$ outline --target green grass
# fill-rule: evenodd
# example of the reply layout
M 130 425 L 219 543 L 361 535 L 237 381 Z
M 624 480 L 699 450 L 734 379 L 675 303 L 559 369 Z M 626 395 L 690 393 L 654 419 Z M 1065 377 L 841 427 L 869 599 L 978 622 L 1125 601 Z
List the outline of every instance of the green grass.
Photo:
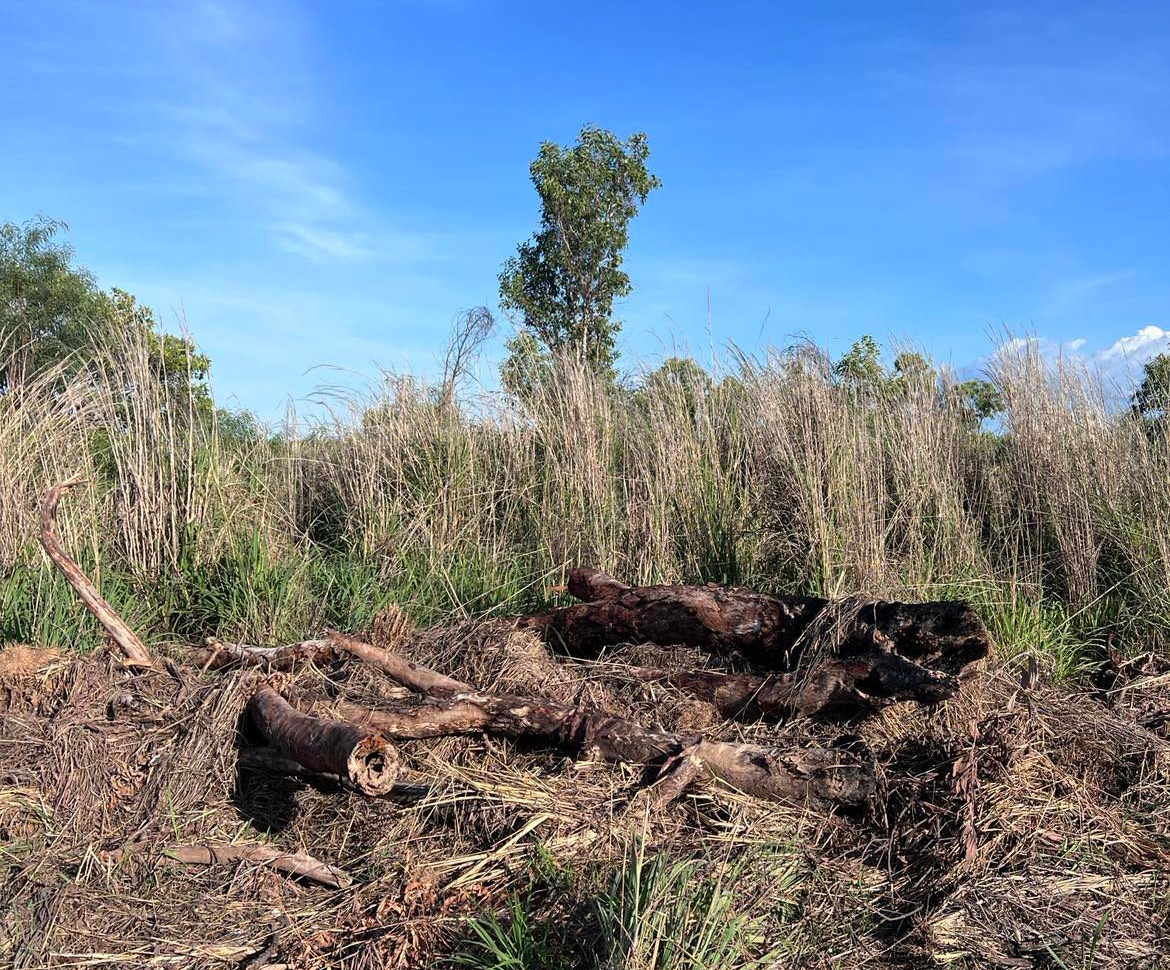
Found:
M 676 858 L 663 852 L 649 852 L 640 840 L 634 841 L 620 865 L 598 886 L 581 871 L 571 878 L 553 860 L 538 856 L 534 889 L 525 896 L 511 895 L 502 915 L 490 911 L 467 922 L 468 937 L 452 959 L 452 964 L 482 970 L 543 970 L 576 966 L 582 970 L 757 970 L 791 947 L 796 936 L 792 924 L 800 913 L 793 902 L 802 877 L 794 856 L 782 851 L 744 853 L 735 861 L 704 856 Z M 745 886 L 756 879 L 764 884 L 754 907 L 745 913 Z M 566 919 L 565 912 L 577 912 L 576 918 Z
M 292 550 L 273 551 L 257 533 L 237 536 L 213 560 L 200 562 L 185 558 L 174 572 L 147 580 L 107 568 L 95 570 L 91 556 L 81 556 L 81 566 L 96 580 L 102 593 L 147 642 L 199 643 L 205 635 L 257 643 L 293 642 L 325 627 L 353 630 L 367 630 L 380 612 L 394 605 L 422 626 L 465 616 L 528 611 L 545 605 L 545 573 L 531 572 L 534 557 L 519 553 L 509 558 L 489 558 L 473 547 L 453 554 L 450 560 L 432 561 L 420 555 L 386 559 L 352 557 L 308 544 Z M 59 573 L 44 562 L 14 564 L 0 579 L 0 642 L 51 644 L 83 652 L 103 644 L 105 636 Z M 104 561 L 117 562 L 111 554 Z

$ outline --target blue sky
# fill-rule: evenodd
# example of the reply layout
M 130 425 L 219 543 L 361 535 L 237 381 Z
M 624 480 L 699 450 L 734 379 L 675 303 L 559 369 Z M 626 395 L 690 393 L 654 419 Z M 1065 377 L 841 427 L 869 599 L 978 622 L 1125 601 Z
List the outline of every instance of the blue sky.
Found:
M 172 329 L 180 315 L 213 360 L 218 394 L 271 416 L 312 388 L 390 369 L 432 373 L 454 313 L 478 303 L 496 304 L 498 266 L 537 224 L 537 202 L 526 169 L 542 140 L 570 141 L 583 123 L 649 134 L 652 168 L 664 182 L 633 225 L 627 266 L 636 290 L 619 308 L 628 366 L 686 348 L 705 358 L 731 340 L 750 350 L 803 333 L 837 353 L 863 333 L 912 341 L 959 368 L 977 367 L 1006 329 L 1113 368 L 1170 346 L 1170 4 L 672 3 L 521 4 L 450 0 L 412 3 L 74 2 L 0 0 L 0 102 L 5 134 L 0 160 L 0 218 L 21 221 L 39 212 L 68 221 L 78 255 L 103 281 L 137 293 Z

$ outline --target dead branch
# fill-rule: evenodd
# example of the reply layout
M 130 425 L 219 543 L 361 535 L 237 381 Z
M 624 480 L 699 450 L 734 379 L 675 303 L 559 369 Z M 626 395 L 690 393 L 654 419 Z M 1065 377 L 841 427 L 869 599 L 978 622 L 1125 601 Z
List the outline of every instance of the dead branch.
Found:
M 449 408 L 454 402 L 456 386 L 461 377 L 469 371 L 484 344 L 495 330 L 495 320 L 488 307 L 478 306 L 458 314 L 453 325 L 445 356 L 440 402 L 443 408 Z
M 772 747 L 741 743 L 710 741 L 697 736 L 655 731 L 589 707 L 512 695 L 496 695 L 474 692 L 445 697 L 428 697 L 416 704 L 399 708 L 372 710 L 345 701 L 337 708 L 347 719 L 368 724 L 395 741 L 482 732 L 538 739 L 549 745 L 612 762 L 639 765 L 656 772 L 686 751 L 702 763 L 707 774 L 753 797 L 826 809 L 833 804 L 854 805 L 864 802 L 875 790 L 872 768 L 856 755 L 842 750 L 802 746 Z
M 149 652 L 133 631 L 102 596 L 77 563 L 65 551 L 56 533 L 56 513 L 61 496 L 68 489 L 83 482 L 82 478 L 73 478 L 51 487 L 42 499 L 40 541 L 50 559 L 67 580 L 89 612 L 95 616 L 107 634 L 121 650 L 127 666 L 142 668 L 154 667 L 154 662 Z
M 421 665 L 337 631 L 327 630 L 330 641 L 339 649 L 381 670 L 401 685 L 420 693 L 449 693 L 474 690 L 471 685 L 457 680 Z
M 538 698 L 455 689 L 434 684 L 435 672 L 409 663 L 402 679 L 391 673 L 398 682 L 425 695 L 418 703 L 387 709 L 373 710 L 343 701 L 336 709 L 348 720 L 373 727 L 387 737 L 401 740 L 483 732 L 539 739 L 552 746 L 594 756 L 611 762 L 635 764 L 658 771 L 684 752 L 703 764 L 705 773 L 757 798 L 827 808 L 833 804 L 854 805 L 865 801 L 876 788 L 872 768 L 858 756 L 844 750 L 800 746 L 776 747 L 706 740 L 701 737 L 652 730 L 628 719 L 613 717 L 591 707 Z M 386 654 L 379 668 L 390 673 L 404 661 L 365 643 L 365 655 Z
M 167 857 L 180 863 L 206 865 L 245 861 L 268 866 L 287 874 L 307 879 L 332 888 L 345 888 L 352 884 L 352 878 L 342 870 L 321 862 L 312 856 L 304 853 L 290 853 L 268 846 L 259 845 L 239 846 L 213 846 L 190 845 L 170 847 L 163 851 Z
M 383 795 L 390 791 L 397 777 L 399 766 L 397 752 L 379 733 L 347 722 L 318 718 L 300 713 L 270 687 L 260 687 L 248 703 L 249 715 L 267 741 L 279 752 L 308 770 L 340 776 L 366 795 Z
M 209 636 L 205 641 L 205 648 L 195 650 L 197 657 L 205 668 L 218 669 L 233 666 L 252 666 L 268 672 L 289 670 L 305 662 L 327 663 L 339 658 L 330 639 L 309 639 L 291 644 L 267 647 L 221 641 Z

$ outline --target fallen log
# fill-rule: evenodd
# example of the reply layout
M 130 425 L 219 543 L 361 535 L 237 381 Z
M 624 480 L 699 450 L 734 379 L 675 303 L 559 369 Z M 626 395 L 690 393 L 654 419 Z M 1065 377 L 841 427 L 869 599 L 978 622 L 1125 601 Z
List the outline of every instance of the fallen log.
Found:
M 245 769 L 276 774 L 301 777 L 314 781 L 335 784 L 350 788 L 347 780 L 335 774 L 311 770 L 274 748 L 246 746 L 239 749 L 238 764 Z M 431 787 L 423 782 L 395 781 L 386 795 L 391 799 L 411 802 L 420 800 L 430 793 Z
M 586 705 L 566 703 L 548 699 L 435 686 L 442 675 L 416 664 L 397 664 L 392 654 L 383 666 L 399 684 L 424 694 L 419 702 L 377 710 L 342 701 L 336 710 L 350 722 L 369 725 L 388 738 L 402 740 L 484 732 L 540 740 L 549 745 L 612 762 L 640 765 L 658 777 L 685 757 L 703 773 L 753 797 L 826 809 L 835 805 L 858 805 L 870 797 L 876 785 L 872 767 L 854 753 L 839 749 L 791 745 L 783 747 L 707 740 L 698 735 L 651 730 L 629 719 L 614 717 Z M 344 647 L 362 643 L 339 634 L 331 634 Z M 363 653 L 387 652 L 363 643 Z
M 520 618 L 519 626 L 530 629 L 578 654 L 593 655 L 605 647 L 622 643 L 687 644 L 718 652 L 738 652 L 760 666 L 777 670 L 797 669 L 811 646 L 813 652 L 862 657 L 880 649 L 947 675 L 961 676 L 990 650 L 990 638 L 974 610 L 962 600 L 916 603 L 878 601 L 838 604 L 823 598 L 804 596 L 772 596 L 737 587 L 677 585 L 629 586 L 593 569 L 573 569 L 566 586 L 574 596 L 594 599 L 538 615 Z M 831 650 L 823 650 L 817 640 L 832 640 Z
M 314 717 L 299 712 L 271 688 L 261 687 L 253 695 L 248 704 L 248 712 L 254 723 L 272 747 L 309 771 L 337 775 L 366 795 L 385 795 L 392 789 L 398 774 L 399 765 L 397 751 L 378 733 L 351 723 Z
M 164 855 L 175 861 L 186 864 L 207 865 L 240 861 L 246 861 L 269 866 L 284 873 L 313 881 L 332 888 L 345 888 L 352 884 L 352 878 L 342 870 L 321 862 L 312 856 L 304 853 L 289 853 L 270 846 L 255 845 L 241 846 L 190 846 L 171 846 L 164 850 Z
M 70 488 L 82 483 L 83 479 L 78 477 L 61 482 L 49 489 L 42 500 L 40 523 L 40 541 L 47 555 L 77 594 L 86 608 L 98 621 L 108 636 L 119 647 L 127 667 L 149 668 L 154 666 L 154 661 L 146 647 L 134 632 L 103 597 L 75 560 L 68 555 L 56 533 L 56 513 L 62 494 Z
M 630 678 L 648 684 L 663 684 L 713 704 L 724 717 L 742 720 L 778 720 L 796 715 L 805 717 L 855 713 L 860 710 L 874 709 L 899 701 L 937 702 L 952 697 L 960 686 L 955 678 L 933 672 L 895 654 L 874 649 L 860 656 L 824 658 L 808 672 L 784 672 L 766 676 L 701 670 L 675 671 L 634 666 L 614 665 L 614 676 Z

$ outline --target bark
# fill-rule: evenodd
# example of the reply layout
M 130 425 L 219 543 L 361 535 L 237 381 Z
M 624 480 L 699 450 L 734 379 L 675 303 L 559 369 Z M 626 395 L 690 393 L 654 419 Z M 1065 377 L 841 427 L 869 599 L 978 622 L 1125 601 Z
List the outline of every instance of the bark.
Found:
M 378 733 L 351 723 L 314 717 L 300 713 L 271 688 L 261 686 L 249 701 L 248 710 L 253 721 L 268 742 L 279 752 L 310 771 L 336 775 L 367 795 L 383 795 L 390 791 L 397 777 L 399 765 L 397 751 Z
M 628 677 L 650 684 L 663 684 L 688 693 L 715 706 L 725 717 L 743 720 L 775 720 L 793 716 L 842 715 L 878 708 L 897 701 L 937 702 L 954 696 L 959 686 L 957 679 L 936 673 L 892 653 L 874 649 L 860 656 L 823 658 L 808 672 L 774 674 L 767 676 L 701 670 L 675 671 L 653 668 L 616 666 L 614 676 Z
M 49 558 L 64 576 L 89 612 L 93 614 L 108 635 L 121 650 L 126 666 L 144 668 L 154 667 L 154 662 L 149 652 L 134 632 L 102 596 L 77 563 L 65 551 L 56 532 L 56 513 L 61 496 L 68 489 L 82 482 L 81 478 L 75 478 L 60 483 L 50 488 L 43 498 L 41 509 L 40 540 Z
M 389 738 L 403 740 L 483 732 L 542 740 L 546 744 L 610 761 L 638 765 L 661 772 L 683 755 L 701 764 L 704 772 L 747 794 L 764 799 L 818 807 L 861 804 L 874 792 L 875 780 L 871 766 L 851 752 L 835 749 L 796 746 L 776 747 L 707 740 L 699 736 L 651 730 L 631 720 L 612 716 L 588 706 L 514 695 L 455 690 L 431 688 L 417 704 L 376 711 L 343 701 L 338 712 L 349 721 L 367 724 Z M 412 670 L 399 683 L 415 689 L 420 668 L 426 681 L 433 672 L 411 664 Z
M 163 851 L 166 856 L 181 863 L 207 865 L 240 861 L 246 861 L 270 866 L 279 871 L 313 881 L 332 888 L 345 888 L 353 882 L 344 871 L 324 863 L 305 853 L 288 853 L 272 847 L 259 845 L 214 847 L 193 845 L 189 846 L 172 846 Z
M 672 585 L 631 587 L 593 569 L 576 569 L 569 575 L 568 588 L 574 595 L 596 599 L 519 620 L 519 624 L 563 645 L 576 654 L 594 654 L 608 646 L 626 642 L 693 645 L 716 652 L 738 652 L 760 666 L 777 670 L 795 669 L 802 663 L 802 655 L 822 646 L 818 641 L 833 641 L 831 651 L 841 656 L 864 656 L 877 648 L 950 676 L 961 676 L 971 665 L 986 655 L 991 642 L 976 613 L 963 600 L 916 603 L 877 601 L 848 605 L 808 596 L 772 596 L 737 587 Z

